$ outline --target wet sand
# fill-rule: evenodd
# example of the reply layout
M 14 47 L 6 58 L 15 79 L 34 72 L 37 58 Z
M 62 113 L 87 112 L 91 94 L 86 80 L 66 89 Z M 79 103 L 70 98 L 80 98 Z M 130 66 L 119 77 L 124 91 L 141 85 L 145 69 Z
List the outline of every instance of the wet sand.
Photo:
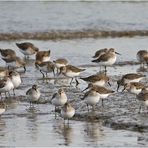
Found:
M 67 58 L 71 64 L 76 66 L 85 67 L 86 71 L 81 76 L 87 76 L 95 73 L 99 71 L 99 65 L 91 63 L 91 58 L 96 50 L 106 47 L 108 48 L 113 47 L 123 55 L 118 56 L 117 63 L 112 67 L 108 67 L 108 72 L 107 73 L 111 78 L 111 89 L 115 90 L 115 94 L 107 98 L 104 102 L 105 108 L 101 107 L 101 103 L 97 104 L 95 111 L 91 111 L 88 113 L 85 102 L 80 99 L 83 95 L 82 90 L 86 87 L 86 83 L 79 79 L 80 84 L 79 84 L 77 89 L 74 82 L 71 87 L 68 82 L 70 81 L 62 76 L 54 78 L 52 74 L 48 76 L 48 79 L 42 79 L 41 73 L 34 67 L 34 55 L 27 62 L 27 73 L 21 73 L 23 81 L 22 85 L 16 91 L 16 97 L 7 98 L 8 109 L 2 116 L 0 122 L 0 128 L 1 132 L 0 139 L 1 143 L 0 146 L 68 146 L 134 146 L 148 146 L 147 137 L 148 124 L 147 119 L 148 115 L 144 109 L 142 114 L 138 114 L 139 102 L 135 99 L 135 95 L 127 93 L 116 92 L 117 87 L 116 82 L 123 74 L 133 72 L 141 73 L 146 75 L 146 78 L 141 82 L 147 85 L 148 79 L 148 69 L 141 69 L 136 59 L 136 52 L 140 49 L 147 49 L 148 44 L 147 41 L 148 37 L 136 37 L 134 38 L 120 38 L 94 39 L 72 40 L 45 41 L 33 40 L 0 41 L 1 48 L 11 48 L 15 50 L 20 57 L 24 57 L 15 46 L 15 42 L 30 41 L 40 48 L 40 50 L 44 50 L 51 49 L 51 60 L 62 57 Z M 62 86 L 65 90 L 69 100 L 76 109 L 76 114 L 69 124 L 64 124 L 63 120 L 60 116 L 59 112 L 56 113 L 59 115 L 55 120 L 54 106 L 49 102 L 54 92 Z M 34 83 L 38 84 L 42 94 L 40 99 L 33 110 L 29 108 L 29 103 L 25 96 L 26 90 L 31 87 Z M 1 59 L 1 66 L 5 66 L 5 64 Z M 108 85 L 106 87 L 110 88 Z

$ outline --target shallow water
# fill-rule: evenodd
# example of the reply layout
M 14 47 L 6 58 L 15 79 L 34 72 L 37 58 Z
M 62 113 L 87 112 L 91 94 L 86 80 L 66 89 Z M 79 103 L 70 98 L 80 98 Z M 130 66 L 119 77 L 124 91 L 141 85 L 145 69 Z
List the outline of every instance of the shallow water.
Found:
M 29 88 L 35 83 L 39 85 L 42 94 L 41 97 L 41 102 L 48 101 L 48 103 L 54 92 L 64 84 L 65 89 L 69 99 L 76 108 L 76 111 L 78 114 L 82 105 L 82 110 L 86 110 L 84 103 L 82 101 L 81 104 L 77 102 L 80 98 L 82 93 L 81 90 L 86 87 L 86 83 L 81 80 L 81 82 L 77 89 L 74 83 L 72 87 L 69 87 L 69 84 L 67 80 L 55 78 L 48 81 L 43 80 L 40 72 L 35 69 L 34 64 L 34 56 L 32 56 L 31 59 L 27 60 L 27 72 L 21 75 L 23 80 L 22 85 L 16 91 L 16 97 L 8 99 L 8 107 L 7 111 L 3 114 L 0 120 L 0 146 L 70 146 L 142 146 L 148 146 L 147 139 L 144 137 L 147 136 L 147 132 L 143 133 L 135 131 L 131 131 L 123 129 L 121 130 L 117 130 L 110 128 L 110 125 L 103 124 L 103 122 L 101 118 L 95 122 L 93 121 L 87 122 L 84 118 L 82 122 L 80 118 L 70 121 L 69 128 L 67 122 L 64 127 L 63 119 L 60 116 L 55 119 L 54 114 L 54 107 L 50 103 L 42 104 L 35 104 L 35 110 L 29 109 L 29 104 L 25 97 L 25 91 Z M 95 64 L 91 64 L 91 58 L 96 50 L 106 47 L 113 47 L 123 55 L 117 57 L 117 63 L 121 61 L 136 61 L 136 52 L 140 49 L 146 49 L 148 46 L 147 37 L 136 37 L 134 38 L 120 38 L 94 39 L 72 40 L 46 41 L 34 40 L 28 40 L 26 41 L 30 41 L 40 48 L 40 50 L 44 50 L 51 49 L 51 60 L 62 57 L 68 59 L 71 64 L 76 66 L 85 67 L 86 71 L 80 76 L 83 76 L 93 74 L 99 71 L 99 67 Z M 116 89 L 115 81 L 123 74 L 131 72 L 137 72 L 139 69 L 139 65 L 127 65 L 121 66 L 117 65 L 108 68 L 108 74 L 112 79 L 112 89 Z M 15 50 L 18 56 L 23 57 L 23 56 L 16 47 L 15 42 L 23 42 L 27 40 L 21 40 L 19 41 L 13 41 L 7 42 L 0 41 L 0 48 L 11 48 Z M 112 108 L 115 107 L 109 102 L 111 101 L 106 101 L 106 105 Z M 5 63 L 0 59 L 1 66 L 5 66 Z M 144 72 L 140 71 L 148 76 L 146 71 Z M 120 93 L 115 95 L 117 97 L 121 95 Z M 53 78 L 51 73 L 49 77 Z M 120 117 L 124 122 L 124 118 Z M 118 108 L 119 112 L 120 114 L 120 108 Z M 118 102 L 115 103 L 119 106 Z M 103 111 L 106 112 L 107 108 Z M 116 110 L 112 110 L 116 112 Z
M 87 146 L 138 146 L 142 145 L 137 141 L 138 137 L 142 134 L 139 133 L 126 131 L 124 130 L 113 130 L 109 128 L 105 127 L 102 126 L 101 123 L 97 122 L 86 122 L 74 121 L 70 121 L 69 126 L 68 124 L 64 124 L 63 120 L 61 118 L 55 119 L 53 114 L 41 115 L 36 115 L 31 113 L 29 114 L 28 112 L 28 116 L 22 117 L 14 116 L 11 118 L 6 115 L 0 120 L 0 132 L 1 130 L 0 141 L 1 141 L 0 146 L 35 146 L 70 146 L 78 146 L 80 147 Z M 48 105 L 43 106 L 49 108 L 52 106 Z

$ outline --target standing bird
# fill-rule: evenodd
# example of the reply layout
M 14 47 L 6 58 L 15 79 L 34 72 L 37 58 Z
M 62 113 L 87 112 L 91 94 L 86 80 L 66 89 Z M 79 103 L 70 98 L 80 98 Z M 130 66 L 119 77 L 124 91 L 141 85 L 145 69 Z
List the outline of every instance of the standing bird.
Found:
M 139 50 L 137 53 L 137 59 L 140 63 L 142 66 L 143 68 L 145 63 L 148 65 L 148 51 L 146 50 Z
M 16 43 L 16 46 L 19 48 L 20 52 L 24 54 L 25 56 L 25 58 L 29 58 L 30 55 L 36 54 L 39 50 L 35 45 L 29 42 L 26 42 L 22 43 Z
M 131 73 L 123 75 L 121 79 L 117 81 L 117 91 L 118 91 L 120 86 L 122 85 L 123 87 L 126 83 L 137 82 L 138 82 L 144 78 L 145 78 L 145 75 L 134 73 Z
M 98 59 L 92 60 L 92 62 L 100 63 L 99 64 L 100 66 L 104 66 L 105 68 L 105 74 L 107 72 L 106 67 L 107 66 L 113 65 L 116 61 L 116 54 L 117 54 L 121 55 L 117 52 L 116 53 L 114 48 L 110 48 L 106 53 L 101 55 Z
M 56 107 L 59 107 L 64 105 L 67 101 L 67 96 L 63 88 L 59 89 L 57 93 L 53 94 L 52 99 L 51 97 L 51 102 L 55 107 L 55 113 L 56 111 Z
M 26 64 L 24 60 L 19 57 L 12 57 L 8 59 L 4 59 L 3 57 L 3 60 L 7 63 L 5 64 L 9 67 L 7 68 L 10 69 L 13 68 L 11 69 L 19 68 L 23 67 L 24 68 L 24 72 L 26 72 Z
M 41 51 L 37 52 L 36 57 L 36 59 L 37 63 L 38 61 L 42 63 L 43 62 L 51 61 L 50 60 L 50 55 L 51 51 L 49 50 L 47 51 Z
M 14 50 L 10 49 L 0 49 L 1 58 L 8 59 L 12 57 L 16 57 L 16 54 Z
M 76 87 L 79 83 L 77 79 L 77 78 L 80 74 L 80 73 L 84 71 L 86 69 L 81 69 L 71 65 L 66 65 L 68 66 L 64 66 L 60 68 L 60 71 L 59 76 L 62 72 L 63 75 L 67 77 L 72 78 L 70 84 L 71 85 L 74 78 L 75 78 L 76 83 Z
M 69 123 L 69 119 L 73 117 L 75 114 L 75 110 L 71 105 L 70 103 L 65 103 L 65 105 L 63 107 L 61 111 L 61 115 L 64 119 L 64 122 L 67 118 L 68 120 L 68 125 Z
M 81 79 L 89 84 L 89 83 L 93 83 L 91 84 L 99 86 L 104 86 L 106 82 L 111 86 L 110 82 L 109 81 L 109 77 L 102 73 L 103 74 L 97 74 L 89 76 L 84 78 L 79 78 Z
M 48 61 L 48 62 L 42 62 L 41 63 L 36 61 L 35 63 L 36 68 L 40 70 L 41 74 L 43 75 L 43 78 L 45 78 L 45 74 L 46 74 L 46 77 L 47 77 L 47 73 L 50 73 L 53 72 L 53 75 L 55 75 L 55 72 L 54 73 L 55 65 L 51 61 Z M 44 74 L 44 73 L 46 73 Z
M 96 90 L 92 89 L 93 90 L 90 90 L 84 94 L 83 98 L 80 99 L 83 100 L 85 99 L 85 103 L 87 104 L 88 112 L 89 110 L 89 105 L 92 106 L 92 110 L 94 106 L 98 103 L 100 99 L 100 95 Z
M 69 62 L 65 59 L 63 58 L 59 58 L 61 59 L 54 60 L 53 63 L 54 63 L 56 68 L 57 68 L 57 75 L 59 71 L 58 70 L 62 67 L 68 65 Z
M 10 71 L 9 73 L 9 77 L 11 80 L 14 86 L 13 91 L 14 96 L 15 94 L 15 93 L 14 89 L 18 88 L 22 82 L 21 78 L 19 73 L 15 71 Z
M 103 48 L 105 49 L 101 49 L 96 51 L 94 56 L 91 58 L 98 58 L 102 55 L 106 53 L 108 50 L 107 48 Z
M 83 90 L 84 91 L 88 89 L 91 91 L 92 90 L 96 91 L 99 95 L 100 97 L 101 100 L 102 98 L 102 104 L 103 108 L 104 106 L 103 102 L 105 98 L 106 98 L 110 95 L 114 93 L 114 91 L 101 86 L 97 86 L 90 83 L 89 85 L 88 83 L 88 87 Z
M 32 88 L 28 89 L 26 93 L 27 97 L 28 97 L 30 102 L 30 107 L 34 101 L 35 102 L 39 100 L 41 94 L 39 89 L 37 85 L 33 85 Z

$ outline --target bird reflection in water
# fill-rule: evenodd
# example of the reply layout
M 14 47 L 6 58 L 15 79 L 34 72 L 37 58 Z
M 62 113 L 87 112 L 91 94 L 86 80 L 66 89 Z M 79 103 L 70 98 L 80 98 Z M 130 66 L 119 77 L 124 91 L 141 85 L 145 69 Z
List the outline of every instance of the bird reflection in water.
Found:
M 27 120 L 26 125 L 28 132 L 27 131 L 28 136 L 33 140 L 31 141 L 37 141 L 38 139 L 37 140 L 38 136 L 38 127 L 37 120 L 38 120 L 36 112 L 37 112 L 35 108 L 33 109 L 28 110 Z
M 73 136 L 74 132 L 73 134 L 73 129 L 71 125 L 72 124 L 65 124 L 64 125 L 63 120 L 59 120 L 58 122 L 56 121 L 54 125 L 53 123 L 53 128 L 54 132 L 58 134 L 58 136 L 61 136 L 59 137 L 60 139 L 62 135 L 64 142 L 65 147 L 66 146 L 69 146 L 72 142 Z
M 90 143 L 90 142 L 97 146 L 99 141 L 104 137 L 103 130 L 102 131 L 100 123 L 93 121 L 91 122 L 86 122 L 85 126 L 84 124 L 85 128 L 84 126 L 85 129 L 84 130 L 86 134 L 85 133 L 85 137 L 86 141 Z

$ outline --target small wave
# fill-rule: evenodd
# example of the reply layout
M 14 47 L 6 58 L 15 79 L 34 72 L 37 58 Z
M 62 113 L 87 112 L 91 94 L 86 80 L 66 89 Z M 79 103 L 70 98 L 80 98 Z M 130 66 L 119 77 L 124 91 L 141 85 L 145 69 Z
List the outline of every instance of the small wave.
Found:
M 57 31 L 44 32 L 26 33 L 28 32 L 24 33 L 15 32 L 13 33 L 0 33 L 0 41 L 7 40 L 12 40 L 29 39 L 44 40 L 48 40 L 71 39 L 91 38 L 96 38 L 115 37 L 126 37 L 143 36 L 148 36 L 148 30 L 144 30 L 126 31 L 108 31 L 90 30 L 78 30 L 74 31 L 68 30 L 62 31 L 61 30 Z

